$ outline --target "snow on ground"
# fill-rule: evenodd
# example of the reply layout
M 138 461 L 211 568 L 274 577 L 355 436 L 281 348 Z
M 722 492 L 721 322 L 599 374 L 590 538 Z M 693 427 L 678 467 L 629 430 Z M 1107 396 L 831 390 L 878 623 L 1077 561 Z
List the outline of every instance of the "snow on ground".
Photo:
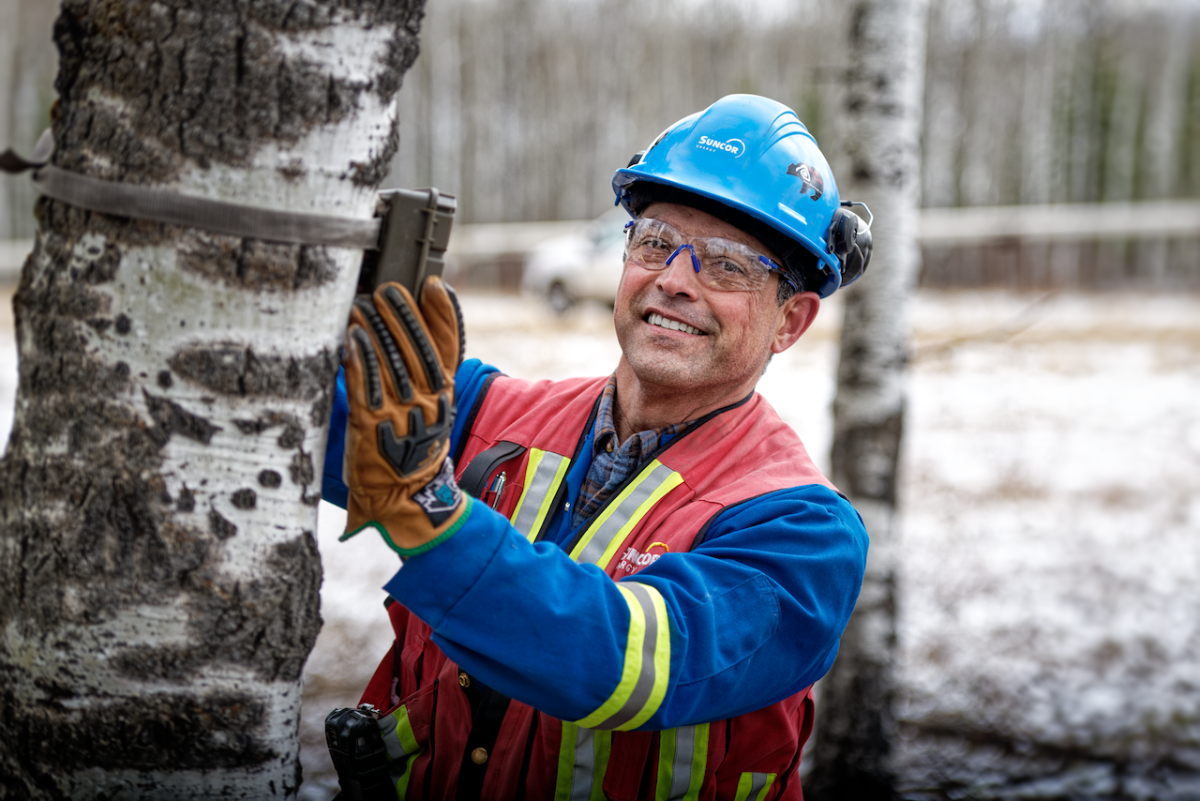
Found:
M 953 348 L 924 347 L 915 366 L 904 484 L 903 593 L 900 607 L 905 731 L 902 764 L 913 797 L 948 797 L 918 790 L 964 786 L 959 798 L 1056 798 L 1061 797 L 1200 798 L 1200 627 L 1197 623 L 1200 507 L 1200 301 L 1194 297 L 1054 297 L 1026 312 L 1027 329 L 1007 339 L 985 338 Z M 1012 296 L 924 295 L 915 306 L 919 342 L 945 342 L 983 324 L 1000 326 L 1026 301 Z
M 1034 296 L 994 292 L 924 293 L 911 306 L 915 336 L 902 484 L 901 593 L 899 613 L 902 738 L 897 752 L 906 798 L 1200 798 L 1200 542 L 1200 296 Z M 323 503 L 319 533 L 325 572 L 322 599 L 323 629 L 306 669 L 302 736 L 306 799 L 330 799 L 335 786 L 323 740 L 322 719 L 335 706 L 351 705 L 391 641 L 380 588 L 398 564 L 370 533 L 341 544 L 342 511 Z M 619 356 L 607 309 L 587 306 L 558 319 L 537 303 L 505 295 L 464 296 L 469 354 L 527 378 L 607 373 Z M 839 304 L 828 301 L 815 328 L 771 365 L 759 388 L 802 436 L 819 464 L 827 464 Z M 0 438 L 7 435 L 16 380 L 10 319 L 0 318 Z

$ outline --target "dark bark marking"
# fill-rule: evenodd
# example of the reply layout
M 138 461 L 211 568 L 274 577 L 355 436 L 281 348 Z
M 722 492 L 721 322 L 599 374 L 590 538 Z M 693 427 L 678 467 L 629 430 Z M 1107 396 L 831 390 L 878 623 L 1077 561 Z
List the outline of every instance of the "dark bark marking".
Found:
M 871 343 L 858 341 L 847 346 L 844 357 L 839 360 L 838 369 L 838 384 L 853 389 L 876 386 L 882 378 L 897 371 L 902 372 L 908 361 L 908 355 L 904 347 L 896 347 L 892 344 L 879 342 Z M 852 315 L 848 309 L 846 320 L 848 324 L 860 324 L 857 309 Z M 861 324 L 865 325 L 868 321 L 862 320 Z
M 276 169 L 278 173 L 290 182 L 297 182 L 308 174 L 301 159 L 293 159 Z
M 285 413 L 270 411 L 260 415 L 256 420 L 234 420 L 235 424 L 242 433 L 248 435 L 256 435 L 273 427 L 290 424 L 294 420 L 293 416 Z
M 118 334 L 123 335 L 130 333 L 132 326 L 132 322 L 128 316 L 121 312 L 115 320 L 115 330 Z
M 324 429 L 329 425 L 335 397 L 335 383 L 331 382 L 329 386 L 329 390 L 318 397 L 314 403 L 310 415 L 310 423 L 314 426 Z
M 143 389 L 143 393 L 148 409 L 158 427 L 150 434 L 164 445 L 174 432 L 206 445 L 210 442 L 214 434 L 222 429 L 203 417 L 187 411 L 180 405 L 167 399 L 154 396 Z
M 257 494 L 253 489 L 247 488 L 241 488 L 233 493 L 231 497 L 232 504 L 237 508 L 243 510 L 248 510 L 256 507 L 257 499 Z
M 189 643 L 182 645 L 129 647 L 121 651 L 116 660 L 122 673 L 135 679 L 189 682 L 200 666 L 218 661 L 248 666 L 264 680 L 297 680 L 321 625 L 319 610 L 320 564 L 313 532 L 304 531 L 300 536 L 274 545 L 267 559 L 268 570 L 254 580 L 235 583 L 217 580 L 200 572 L 190 577 L 186 586 L 189 625 L 194 635 Z
M 274 489 L 280 487 L 282 483 L 282 476 L 276 471 L 268 469 L 263 469 L 258 476 L 258 481 L 261 486 Z
M 277 441 L 278 447 L 288 450 L 298 447 L 303 443 L 304 430 L 297 423 L 289 423 L 279 437 Z
M 106 241 L 103 248 L 94 245 L 88 249 L 87 254 L 89 258 L 79 277 L 89 285 L 103 284 L 112 281 L 116 274 L 120 261 L 120 249 L 112 242 Z
M 185 513 L 190 513 L 194 511 L 195 507 L 195 497 L 191 490 L 185 484 L 181 489 L 176 502 L 176 510 Z
M 238 531 L 238 527 L 214 509 L 210 509 L 209 516 L 209 531 L 220 540 L 226 540 L 236 535 Z
M 312 531 L 306 530 L 293 539 L 277 544 L 267 562 L 278 578 L 278 585 L 284 594 L 275 616 L 267 620 L 266 640 L 274 645 L 276 653 L 280 655 L 275 661 L 276 674 L 289 678 L 298 678 L 323 622 L 319 613 L 319 590 L 322 580 L 322 570 L 316 540 Z
M 53 305 L 58 314 L 76 320 L 87 320 L 107 311 L 111 303 L 111 298 L 92 291 L 80 284 L 71 283 L 69 284 L 57 284 L 47 289 L 45 302 Z
M 260 355 L 251 348 L 236 345 L 214 347 L 202 346 L 182 350 L 170 359 L 169 364 L 178 375 L 219 393 L 238 396 L 252 395 L 304 400 L 313 399 L 326 391 L 336 373 L 337 363 L 333 354 L 324 348 L 319 354 L 310 357 L 294 358 Z
M 300 250 L 300 258 L 299 263 L 292 286 L 295 290 L 321 286 L 331 283 L 337 278 L 338 267 L 324 246 L 302 246 Z
M 25 425 L 13 434 L 13 445 L 36 447 L 66 433 L 73 449 L 87 442 L 98 442 L 136 421 L 124 407 L 107 399 L 128 392 L 130 366 L 120 362 L 111 365 L 94 356 L 84 325 L 103 334 L 112 322 L 102 317 L 111 302 L 109 297 L 90 288 L 82 271 L 71 280 L 73 263 L 72 243 L 58 233 L 48 232 L 40 242 L 47 267 L 38 271 L 39 259 L 30 258 L 12 304 L 20 336 L 33 346 L 24 348 L 18 365 L 22 400 L 36 405 L 38 413 L 25 415 Z M 81 387 L 87 387 L 87 393 L 78 393 Z
M 153 464 L 156 452 L 145 433 L 134 431 L 122 438 L 91 449 L 88 460 L 65 456 L 42 459 L 36 466 L 22 466 L 7 459 L 3 477 L 10 494 L 6 501 L 28 511 L 6 522 L 8 534 L 22 545 L 18 556 L 4 565 L 13 595 L 6 593 L 0 609 L 21 602 L 24 616 L 49 630 L 68 618 L 79 623 L 137 603 L 153 602 L 207 560 L 209 541 L 190 527 L 180 526 L 167 519 L 171 503 L 161 478 L 144 479 L 131 465 Z M 37 518 L 35 510 L 64 503 L 74 507 L 74 513 L 54 524 L 52 532 Z M 82 612 L 68 612 L 61 603 L 63 583 L 77 588 Z
M 302 450 L 299 450 L 293 457 L 289 467 L 289 472 L 292 482 L 299 485 L 306 486 L 312 483 L 314 476 L 314 472 L 313 463 L 310 455 Z
M 177 264 L 182 270 L 234 286 L 255 290 L 290 291 L 321 286 L 333 282 L 337 276 L 337 266 L 324 246 L 306 246 L 247 239 L 199 231 L 179 242 Z
M 173 384 L 173 379 L 171 373 L 167 370 L 161 370 L 156 377 L 156 382 L 159 387 L 163 389 L 169 389 Z
M 842 428 L 836 432 L 831 450 L 831 464 L 834 481 L 842 491 L 852 498 L 867 498 L 882 501 L 894 507 L 897 500 L 899 450 L 903 433 L 904 411 L 902 406 L 898 411 L 884 419 L 865 425 Z M 890 469 L 879 471 L 881 465 L 887 465 Z
M 112 701 L 83 709 L 68 710 L 56 705 L 29 709 L 23 722 L 26 732 L 26 753 L 33 754 L 39 768 L 54 773 L 58 759 L 69 753 L 71 766 L 145 770 L 209 769 L 259 765 L 279 756 L 261 742 L 267 711 L 263 702 L 249 695 L 211 694 L 198 698 L 182 693 L 178 695 L 159 694 Z
M 247 164 L 261 142 L 296 140 L 314 126 L 336 122 L 359 109 L 363 92 L 374 92 L 386 103 L 399 89 L 404 71 L 416 60 L 421 2 L 308 4 L 262 0 L 208 4 L 202 13 L 144 0 L 108 4 L 66 0 L 53 34 L 61 57 L 56 86 L 64 102 L 55 120 L 55 134 L 65 155 L 59 165 L 104 178 L 164 183 L 179 173 L 188 158 L 203 168 L 213 162 L 239 166 Z M 273 44 L 275 32 L 313 30 L 327 25 L 337 7 L 369 14 L 373 24 L 391 27 L 393 34 L 372 75 L 354 80 L 330 76 L 322 65 L 299 57 L 286 58 Z M 126 102 L 139 113 L 119 118 L 107 106 L 89 103 L 88 92 L 95 89 Z M 374 155 L 364 176 L 384 175 L 394 153 L 390 145 Z

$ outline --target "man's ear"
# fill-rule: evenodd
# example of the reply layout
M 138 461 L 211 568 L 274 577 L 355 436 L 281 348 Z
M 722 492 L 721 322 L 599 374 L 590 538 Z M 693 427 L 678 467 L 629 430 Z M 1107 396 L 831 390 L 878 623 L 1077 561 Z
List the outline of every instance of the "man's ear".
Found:
M 814 292 L 800 292 L 791 296 L 782 306 L 780 321 L 772 346 L 772 353 L 780 353 L 792 346 L 811 325 L 815 320 L 820 307 L 820 297 Z

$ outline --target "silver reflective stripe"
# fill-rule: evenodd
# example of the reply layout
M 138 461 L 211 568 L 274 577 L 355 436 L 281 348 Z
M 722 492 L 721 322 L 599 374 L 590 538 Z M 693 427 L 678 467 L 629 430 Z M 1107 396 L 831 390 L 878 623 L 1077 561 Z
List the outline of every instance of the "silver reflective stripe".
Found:
M 397 721 L 393 715 L 389 714 L 380 718 L 377 722 L 380 728 L 383 741 L 387 749 L 389 760 L 394 761 L 408 755 L 405 750 L 396 731 Z
M 596 770 L 595 737 L 594 730 L 575 726 L 576 730 L 575 757 L 570 798 L 574 801 L 586 801 L 590 798 Z
M 692 780 L 692 769 L 695 752 L 696 726 L 688 726 L 675 729 L 675 753 L 671 761 L 672 771 L 672 779 L 668 798 L 672 801 L 682 801 L 685 797 Z
M 749 792 L 744 798 L 749 799 L 758 799 L 759 795 L 774 778 L 774 774 L 753 772 L 749 774 L 751 780 Z
M 642 644 L 641 671 L 628 698 L 619 710 L 595 728 L 608 729 L 615 729 L 630 720 L 641 711 L 648 701 L 655 686 L 656 672 L 655 656 L 658 637 L 659 620 L 648 589 L 634 581 L 627 581 L 620 584 L 635 597 L 641 607 L 645 618 L 645 633 Z
M 555 479 L 562 464 L 567 461 L 567 457 L 547 451 L 539 452 L 541 457 L 532 480 L 528 482 L 520 502 L 520 506 L 512 522 L 514 527 L 527 538 L 531 538 L 535 534 L 534 527 L 538 520 L 543 506 L 552 499 L 551 495 L 557 490 Z
M 590 539 L 575 559 L 579 564 L 595 564 L 603 568 L 600 562 L 611 544 L 647 500 L 673 475 L 674 471 L 662 464 L 658 464 L 648 475 L 639 476 L 636 484 L 628 495 L 620 501 L 618 507 L 599 523 L 599 528 L 586 534 Z

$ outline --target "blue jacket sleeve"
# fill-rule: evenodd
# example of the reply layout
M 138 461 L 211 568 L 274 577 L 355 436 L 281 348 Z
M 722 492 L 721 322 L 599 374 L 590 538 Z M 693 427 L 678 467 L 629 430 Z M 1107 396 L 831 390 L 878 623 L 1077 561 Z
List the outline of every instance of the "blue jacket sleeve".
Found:
M 344 370 L 339 367 L 324 464 L 322 487 L 322 499 L 346 509 L 348 499 L 348 489 L 343 479 L 343 466 L 348 407 Z M 488 374 L 498 372 L 496 368 L 483 364 L 478 359 L 465 360 L 456 373 L 455 384 L 456 417 L 451 442 L 451 452 L 455 450 L 469 412 L 473 407 Z
M 348 404 L 346 392 L 344 371 L 340 366 L 337 375 L 334 401 L 331 413 L 322 480 L 322 499 L 345 509 L 348 502 L 348 489 L 342 477 L 346 427 L 348 416 Z
M 669 620 L 669 680 L 661 704 L 637 728 L 653 730 L 720 719 L 767 706 L 808 686 L 828 670 L 857 597 L 865 568 L 867 536 L 860 518 L 845 499 L 823 486 L 805 486 L 769 494 L 723 511 L 711 525 L 705 541 L 690 553 L 668 554 L 624 581 L 651 586 L 661 594 Z M 431 551 L 408 560 L 385 588 L 432 627 L 434 640 L 455 661 L 490 686 L 556 717 L 575 722 L 595 713 L 612 696 L 623 672 L 632 614 L 617 584 L 596 566 L 576 564 L 557 544 L 527 542 L 504 518 L 481 503 L 474 503 L 460 532 Z

